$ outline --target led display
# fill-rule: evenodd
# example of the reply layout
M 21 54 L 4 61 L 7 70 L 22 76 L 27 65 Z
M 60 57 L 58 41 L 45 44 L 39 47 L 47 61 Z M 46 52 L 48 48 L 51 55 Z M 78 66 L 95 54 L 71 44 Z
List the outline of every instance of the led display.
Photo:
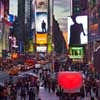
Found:
M 73 17 L 68 17 L 68 44 L 71 45 L 75 44 L 76 45 L 83 44 L 87 44 L 88 40 L 88 35 L 87 37 L 88 33 L 88 25 L 87 16 L 71 16 Z
M 70 47 L 69 50 L 70 54 L 70 58 L 83 58 L 84 54 L 84 50 L 83 47 Z
M 45 12 L 37 12 L 36 15 L 36 31 L 42 33 L 46 32 L 44 33 L 46 33 L 48 29 L 48 20 L 47 13 Z

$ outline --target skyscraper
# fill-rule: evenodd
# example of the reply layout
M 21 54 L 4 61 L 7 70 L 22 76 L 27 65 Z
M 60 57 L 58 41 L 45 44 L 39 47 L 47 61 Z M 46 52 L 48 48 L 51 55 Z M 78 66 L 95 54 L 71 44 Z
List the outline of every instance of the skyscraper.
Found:
M 32 0 L 18 0 L 18 17 L 16 18 L 15 27 L 15 32 L 14 32 L 16 36 L 18 41 L 19 48 L 20 50 L 20 43 L 22 47 L 21 48 L 23 47 L 23 51 L 25 46 L 26 47 L 27 44 L 28 46 L 29 35 L 31 31 L 31 6 Z

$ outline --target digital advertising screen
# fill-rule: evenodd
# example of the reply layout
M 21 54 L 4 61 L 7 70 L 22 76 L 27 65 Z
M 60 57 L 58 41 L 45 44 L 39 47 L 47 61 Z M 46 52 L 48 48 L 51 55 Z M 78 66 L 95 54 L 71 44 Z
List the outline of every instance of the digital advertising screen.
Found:
M 47 34 L 36 34 L 36 44 L 47 44 Z
M 81 58 L 79 59 L 83 58 L 84 54 L 84 48 L 82 47 L 71 47 L 69 48 L 70 58 L 74 59 L 77 58 L 75 59 L 79 58 Z
M 36 0 L 36 11 L 39 12 L 48 12 L 48 0 Z
M 74 45 L 87 44 L 88 42 L 88 17 L 86 16 L 72 16 L 67 18 L 69 19 L 67 20 L 68 22 L 68 43 L 69 45 L 73 45 L 76 44 Z
M 47 50 L 47 46 L 37 46 L 36 49 L 37 52 L 46 52 Z
M 45 33 L 47 33 L 48 29 L 48 16 L 47 12 L 36 12 L 36 32 Z

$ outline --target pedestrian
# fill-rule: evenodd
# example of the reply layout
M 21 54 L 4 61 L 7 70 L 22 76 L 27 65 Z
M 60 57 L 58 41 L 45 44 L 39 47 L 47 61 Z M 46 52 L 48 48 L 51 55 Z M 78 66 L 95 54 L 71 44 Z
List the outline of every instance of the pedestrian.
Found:
M 39 94 L 39 90 L 40 82 L 38 78 L 36 85 L 37 92 L 37 96 Z
M 91 89 L 91 100 L 94 100 L 95 96 L 95 94 L 92 88 Z
M 21 90 L 20 97 L 21 95 L 21 100 L 25 99 L 23 100 L 25 100 L 26 96 L 26 91 L 25 87 L 22 87 Z
M 29 93 L 29 100 L 35 100 L 35 93 L 34 88 L 30 88 Z
M 52 85 L 51 85 L 52 87 L 52 91 L 55 92 L 56 86 L 56 80 L 54 79 L 52 79 Z
M 40 97 L 38 100 L 42 100 Z

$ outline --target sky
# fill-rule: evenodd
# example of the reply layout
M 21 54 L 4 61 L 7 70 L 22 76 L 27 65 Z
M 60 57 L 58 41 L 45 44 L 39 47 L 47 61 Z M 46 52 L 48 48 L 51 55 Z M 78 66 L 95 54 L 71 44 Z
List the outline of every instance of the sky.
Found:
M 54 0 L 54 12 L 56 19 L 63 17 L 70 16 L 70 12 L 71 8 L 70 10 L 71 6 L 70 3 L 71 5 L 71 0 Z
M 73 0 L 54 0 L 54 14 L 55 18 L 58 22 L 61 30 L 63 31 L 67 31 L 67 16 L 71 16 L 71 1 Z

